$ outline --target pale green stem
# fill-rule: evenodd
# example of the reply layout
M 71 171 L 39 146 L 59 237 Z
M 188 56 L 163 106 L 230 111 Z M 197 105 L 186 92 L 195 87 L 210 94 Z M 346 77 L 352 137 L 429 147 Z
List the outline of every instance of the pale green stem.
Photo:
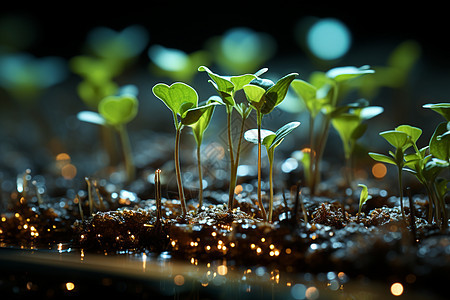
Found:
M 258 142 L 258 184 L 257 188 L 258 202 L 259 205 L 261 210 L 263 220 L 267 222 L 267 216 L 262 202 L 261 183 L 261 142 L 262 144 L 261 137 L 261 130 L 262 116 L 261 112 L 257 112 L 258 116 L 257 117 L 257 122 Z
M 199 210 L 201 210 L 203 203 L 203 188 L 202 175 L 201 156 L 201 145 L 200 142 L 197 146 L 197 160 L 198 168 L 199 186 L 199 196 L 198 194 L 199 202 Z
M 232 138 L 231 129 L 231 125 L 232 109 L 227 107 L 227 126 L 228 142 L 230 158 L 230 175 L 229 190 L 229 194 L 228 209 L 230 212 L 233 208 L 234 196 L 234 191 L 236 183 L 236 175 L 234 171 L 235 167 Z
M 268 150 L 269 166 L 269 178 L 270 190 L 269 209 L 269 213 L 268 220 L 271 224 L 272 221 L 273 213 L 273 194 L 274 196 L 273 189 L 273 168 L 274 154 L 274 150 L 273 148 Z
M 314 190 L 312 189 L 313 182 L 314 166 L 315 152 L 314 133 L 314 129 L 315 119 L 311 114 L 310 116 L 309 137 L 310 141 L 310 145 L 309 160 L 310 160 L 309 165 L 309 176 L 307 176 L 308 182 L 308 186 L 310 187 L 310 191 Z
M 402 167 L 400 166 L 398 166 L 398 175 L 399 183 L 398 181 L 399 186 L 400 202 L 400 206 L 403 220 L 406 222 L 406 219 L 404 211 L 403 202 L 403 193 L 402 176 Z
M 239 164 L 240 155 L 240 151 L 242 140 L 244 133 L 245 122 L 246 118 L 244 119 L 243 117 L 241 124 L 240 134 L 237 147 L 236 156 L 236 157 L 234 161 L 234 165 L 232 166 L 230 180 L 229 197 L 229 201 L 228 205 L 230 212 L 233 208 L 234 204 L 234 194 L 235 188 L 237 184 L 237 171 Z
M 175 163 L 175 167 L 177 179 L 177 181 L 179 196 L 181 204 L 182 211 L 182 215 L 184 218 L 187 212 L 184 194 L 181 175 L 179 156 L 179 150 L 180 136 L 182 128 L 182 124 L 181 126 L 177 126 L 176 134 L 175 149 L 175 158 L 174 156 Z
M 127 180 L 128 183 L 132 182 L 135 178 L 136 174 L 135 167 L 133 160 L 130 142 L 128 134 L 125 125 L 120 125 L 116 127 L 119 134 L 122 146 L 124 158 L 125 168 L 126 168 Z
M 311 195 L 315 195 L 316 191 L 316 187 L 319 182 L 320 182 L 320 164 L 323 154 L 328 136 L 331 121 L 329 117 L 326 117 L 325 122 L 323 129 L 314 157 L 314 165 L 315 163 L 314 172 L 312 179 L 313 184 L 311 186 Z

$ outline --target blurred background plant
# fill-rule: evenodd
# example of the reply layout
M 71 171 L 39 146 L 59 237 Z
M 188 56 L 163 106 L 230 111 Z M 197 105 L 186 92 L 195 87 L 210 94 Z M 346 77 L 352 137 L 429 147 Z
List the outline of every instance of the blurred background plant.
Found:
M 305 3 L 300 13 L 296 7 L 264 7 L 265 17 L 252 5 L 240 4 L 240 10 L 231 17 L 227 12 L 207 12 L 191 3 L 179 4 L 177 11 L 198 11 L 195 15 L 183 13 L 168 19 L 165 11 L 174 11 L 170 4 L 154 4 L 151 15 L 146 11 L 120 9 L 106 13 L 74 8 L 72 13 L 55 14 L 43 7 L 38 10 L 19 8 L 0 12 L 0 119 L 2 144 L 0 165 L 22 172 L 27 167 L 37 165 L 44 166 L 59 153 L 73 151 L 72 164 L 83 159 L 94 161 L 84 170 L 80 165 L 77 176 L 83 176 L 103 163 L 91 150 L 97 146 L 98 128 L 78 125 L 76 113 L 87 108 L 96 111 L 100 100 L 117 93 L 120 86 L 135 84 L 140 92 L 140 110 L 130 129 L 130 139 L 143 140 L 134 129 L 168 132 L 171 127 L 158 112 L 164 110 L 164 106 L 146 99 L 152 98 L 150 86 L 160 81 L 182 81 L 191 83 L 205 99 L 215 93 L 196 71 L 199 65 L 209 65 L 223 75 L 253 73 L 263 67 L 269 67 L 274 80 L 284 73 L 299 72 L 301 78 L 308 78 L 316 71 L 324 72 L 335 66 L 369 64 L 376 73 L 347 82 L 340 87 L 340 100 L 344 104 L 359 98 L 367 99 L 370 104 L 383 107 L 384 113 L 371 121 L 372 130 L 365 132 L 353 154 L 356 179 L 374 177 L 370 170 L 361 172 L 361 164 L 373 164 L 364 154 L 367 146 L 379 132 L 396 126 L 401 123 L 413 123 L 424 130 L 424 135 L 431 136 L 435 127 L 420 107 L 425 103 L 440 102 L 448 96 L 449 62 L 442 38 L 443 19 L 436 17 L 426 24 L 417 24 L 414 11 L 407 15 L 395 10 L 389 11 L 376 7 L 364 8 L 364 14 L 353 13 L 357 7 L 337 9 L 331 5 L 318 10 Z M 263 120 L 273 128 L 279 128 L 287 118 L 308 124 L 308 110 L 290 89 L 285 100 L 270 117 Z M 304 131 L 294 132 L 295 137 L 283 143 L 278 151 L 301 150 L 309 143 Z M 302 164 L 293 156 L 281 162 L 284 175 L 294 177 L 301 172 Z M 216 134 L 207 134 L 203 142 L 206 150 L 211 143 L 226 150 L 226 143 L 218 140 Z M 223 114 L 217 113 L 210 132 L 221 132 L 226 122 Z M 340 144 L 339 132 L 331 130 L 328 144 Z M 324 155 L 332 162 L 339 150 L 333 148 L 325 150 Z M 370 149 L 384 154 L 384 146 L 380 143 Z M 242 170 L 251 170 L 243 155 Z M 35 126 L 38 117 L 46 126 Z M 35 159 L 45 154 L 50 159 Z M 329 169 L 329 163 L 324 163 L 324 170 Z M 426 14 L 426 9 L 416 13 Z

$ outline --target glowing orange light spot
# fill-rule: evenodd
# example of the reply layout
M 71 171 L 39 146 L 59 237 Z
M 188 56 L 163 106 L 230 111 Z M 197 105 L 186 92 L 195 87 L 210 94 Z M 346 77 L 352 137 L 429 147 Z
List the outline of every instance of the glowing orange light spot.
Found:
M 69 179 L 69 180 L 74 178 L 75 177 L 77 173 L 77 169 L 74 165 L 70 164 L 65 164 L 61 169 L 61 174 L 65 179 Z
M 240 194 L 243 190 L 243 189 L 242 185 L 237 185 L 235 188 L 234 193 L 236 194 Z
M 59 161 L 70 161 L 71 158 L 70 157 L 67 153 L 60 153 L 56 156 L 56 160 Z
M 404 289 L 402 284 L 397 282 L 397 283 L 392 284 L 390 290 L 393 296 L 399 296 L 403 294 Z
M 217 270 L 218 274 L 222 276 L 226 275 L 228 271 L 227 266 L 223 265 L 219 265 Z
M 375 178 L 379 179 L 383 178 L 386 174 L 387 173 L 387 169 L 385 165 L 382 163 L 377 163 L 373 165 L 372 169 L 372 173 Z
M 65 285 L 67 290 L 70 291 L 74 289 L 75 287 L 74 283 L 70 282 L 67 282 Z
M 178 286 L 179 286 L 183 285 L 185 281 L 184 276 L 180 275 L 176 275 L 174 278 L 174 283 Z

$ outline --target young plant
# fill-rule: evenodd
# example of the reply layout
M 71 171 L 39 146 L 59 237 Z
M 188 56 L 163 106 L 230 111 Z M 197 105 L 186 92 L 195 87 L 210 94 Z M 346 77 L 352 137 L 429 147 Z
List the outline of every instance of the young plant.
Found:
M 368 193 L 368 189 L 366 185 L 362 184 L 357 184 L 359 185 L 357 186 L 362 188 L 360 195 L 359 207 L 358 212 L 358 220 L 359 220 L 361 212 L 362 207 L 366 201 L 367 201 L 372 198 L 371 197 Z
M 214 105 L 210 105 L 204 112 L 198 120 L 198 121 L 190 125 L 189 125 L 192 129 L 197 146 L 197 162 L 198 166 L 199 186 L 199 209 L 201 209 L 203 204 L 203 181 L 202 177 L 201 154 L 201 145 L 203 138 L 204 133 L 209 125 L 214 111 L 215 107 Z M 211 97 L 206 104 L 214 103 L 215 98 Z
M 369 155 L 375 160 L 385 163 L 396 165 L 398 169 L 398 183 L 400 198 L 400 203 L 402 215 L 403 219 L 406 220 L 404 212 L 403 203 L 403 195 L 402 172 L 404 166 L 406 162 L 405 157 L 405 152 L 408 148 L 413 147 L 416 153 L 420 153 L 416 145 L 416 143 L 422 132 L 423 131 L 419 128 L 407 125 L 401 125 L 392 130 L 381 132 L 380 135 L 389 143 L 395 148 L 395 153 L 389 150 L 389 156 L 382 154 L 374 153 L 370 152 Z
M 121 94 L 106 97 L 102 99 L 98 105 L 98 113 L 90 111 L 83 111 L 78 114 L 78 119 L 87 122 L 105 126 L 112 127 L 119 135 L 122 147 L 122 151 L 124 156 L 124 161 L 127 177 L 127 182 L 129 183 L 134 180 L 136 174 L 129 137 L 125 126 L 136 117 L 138 110 L 138 102 L 136 94 L 126 92 Z
M 220 103 L 226 107 L 227 119 L 227 128 L 228 146 L 230 158 L 230 176 L 229 193 L 228 208 L 231 212 L 233 208 L 234 200 L 234 193 L 237 181 L 237 170 L 239 165 L 240 149 L 243 136 L 245 123 L 251 112 L 251 108 L 245 103 L 238 103 L 235 98 L 236 92 L 242 89 L 242 88 L 260 75 L 267 71 L 267 69 L 262 69 L 254 74 L 247 74 L 236 76 L 222 76 L 214 73 L 208 68 L 204 66 L 200 66 L 197 70 L 207 72 L 211 80 L 209 80 L 220 97 Z M 231 123 L 233 110 L 236 110 L 240 115 L 242 119 L 236 154 L 233 149 L 234 148 Z
M 367 129 L 367 125 L 364 121 L 372 118 L 383 112 L 383 108 L 378 106 L 368 106 L 368 102 L 362 98 L 357 103 L 353 103 L 335 110 L 331 115 L 333 128 L 334 127 L 339 135 L 343 144 L 347 170 L 346 171 L 347 185 L 352 188 L 353 177 L 352 156 L 357 140 L 364 134 Z
M 270 188 L 269 209 L 268 222 L 272 222 L 273 208 L 273 168 L 274 156 L 275 148 L 280 145 L 284 138 L 291 132 L 300 125 L 300 122 L 290 122 L 279 129 L 275 132 L 268 130 L 261 129 L 260 131 L 262 142 L 266 148 L 267 153 L 269 161 L 269 178 Z M 249 142 L 251 142 L 255 144 L 259 144 L 258 133 L 258 129 L 252 129 L 245 132 L 244 138 Z
M 285 99 L 288 89 L 291 83 L 298 74 L 296 73 L 291 73 L 278 80 L 275 84 L 270 80 L 257 78 L 249 84 L 244 86 L 243 88 L 251 107 L 256 110 L 257 118 L 257 129 L 258 151 L 258 188 L 257 186 L 258 202 L 264 219 L 267 219 L 265 210 L 262 203 L 261 186 L 261 146 L 262 142 L 261 129 L 262 120 L 263 116 L 268 114 Z
M 181 82 L 177 82 L 169 86 L 165 84 L 161 83 L 155 85 L 152 90 L 154 95 L 164 103 L 173 113 L 173 119 L 176 131 L 175 146 L 174 156 L 178 190 L 182 211 L 182 218 L 186 215 L 187 211 L 185 198 L 183 189 L 179 157 L 179 149 L 181 130 L 186 126 L 196 123 L 200 118 L 209 108 L 213 103 L 202 106 L 198 106 L 198 94 L 193 88 L 186 84 Z
M 439 124 L 430 140 L 429 145 L 405 157 L 406 162 L 403 170 L 412 173 L 424 186 L 428 194 L 429 202 L 428 221 L 432 223 L 433 213 L 438 223 L 441 219 L 444 227 L 448 227 L 448 220 L 445 205 L 444 197 L 447 192 L 447 185 L 449 181 L 447 179 L 438 177 L 439 174 L 450 167 L 450 122 L 448 122 L 450 115 L 450 103 L 441 103 L 439 104 L 428 104 L 423 107 L 430 108 L 443 116 L 447 121 Z
M 320 72 L 316 72 L 311 75 L 310 82 L 298 79 L 294 80 L 291 85 L 299 98 L 302 99 L 310 115 L 309 138 L 310 139 L 309 166 L 306 171 L 309 179 L 308 185 L 310 189 L 310 194 L 315 195 L 316 191 L 316 187 L 320 181 L 320 164 L 327 140 L 333 112 L 338 108 L 341 85 L 352 79 L 368 74 L 375 73 L 367 66 L 363 66 L 359 68 L 350 66 L 348 67 L 341 67 L 330 69 L 327 73 Z M 318 116 L 321 116 L 321 123 L 317 124 Z M 316 125 L 319 125 L 317 133 L 315 129 Z

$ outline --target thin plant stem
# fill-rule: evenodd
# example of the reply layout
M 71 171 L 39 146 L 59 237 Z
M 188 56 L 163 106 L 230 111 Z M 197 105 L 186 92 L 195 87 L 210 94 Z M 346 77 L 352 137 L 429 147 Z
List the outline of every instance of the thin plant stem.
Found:
M 160 176 L 161 170 L 159 169 L 158 168 L 155 172 L 155 198 L 157 209 L 157 222 L 160 222 L 161 220 L 162 215 L 161 202 L 161 185 Z
M 203 203 L 203 184 L 202 175 L 201 156 L 201 147 L 200 142 L 197 146 L 197 162 L 198 168 L 199 186 L 199 196 L 198 194 L 199 202 L 199 210 L 201 210 Z
M 236 181 L 236 175 L 234 171 L 235 167 L 234 155 L 233 150 L 232 136 L 231 129 L 231 125 L 232 109 L 227 107 L 227 127 L 228 143 L 230 159 L 230 172 L 229 193 L 228 209 L 230 212 L 233 208 L 234 196 L 234 192 Z
M 261 128 L 262 114 L 259 112 L 257 112 L 258 116 L 257 117 L 257 122 L 258 142 L 258 184 L 257 188 L 258 202 L 259 205 L 261 210 L 263 220 L 267 222 L 267 216 L 262 202 L 261 183 L 261 142 L 262 144 L 261 137 Z
M 398 181 L 399 186 L 400 202 L 400 207 L 402 215 L 403 220 L 406 222 L 406 219 L 404 211 L 403 202 L 403 197 L 402 172 L 402 167 L 399 166 L 398 169 L 398 175 L 399 183 Z
M 88 177 L 85 177 L 85 180 L 87 185 L 88 193 L 89 205 L 89 209 L 90 217 L 93 213 L 93 198 L 91 186 L 91 183 Z
M 81 201 L 81 200 L 78 194 L 76 194 L 76 199 L 78 202 L 78 206 L 80 214 L 80 216 L 83 223 L 84 221 L 84 215 L 82 206 Z
M 240 134 L 237 147 L 236 155 L 231 171 L 230 179 L 229 196 L 229 200 L 228 207 L 230 211 L 233 209 L 234 205 L 234 198 L 235 190 L 237 183 L 237 170 L 239 166 L 240 152 L 242 140 L 244 133 L 245 122 L 246 118 L 243 118 L 241 124 Z
M 124 158 L 124 160 L 127 176 L 127 181 L 128 183 L 132 182 L 135 178 L 135 166 L 133 160 L 130 142 L 128 134 L 125 125 L 117 126 L 117 130 L 119 134 L 122 146 Z
M 314 133 L 315 117 L 314 119 L 312 115 L 310 115 L 309 138 L 310 142 L 309 163 L 309 167 L 308 186 L 310 187 L 310 191 L 314 189 L 312 187 L 313 181 L 314 166 L 315 152 Z
M 320 137 L 314 157 L 314 173 L 312 179 L 313 183 L 312 186 L 311 195 L 315 195 L 316 191 L 316 187 L 317 185 L 320 181 L 320 163 L 322 158 L 326 143 L 328 137 L 331 120 L 327 117 L 325 120 L 324 128 Z
M 274 196 L 273 189 L 273 167 L 274 151 L 275 150 L 271 149 L 268 151 L 269 161 L 269 178 L 270 190 L 269 207 L 269 211 L 268 220 L 271 224 L 272 221 L 273 213 L 273 194 Z
M 176 172 L 178 189 L 180 201 L 181 203 L 182 213 L 182 217 L 185 217 L 187 212 L 183 188 L 181 174 L 179 156 L 179 150 L 180 136 L 182 128 L 182 126 L 178 126 L 177 130 L 176 131 L 175 152 L 175 158 L 174 156 L 175 164 L 175 168 Z

